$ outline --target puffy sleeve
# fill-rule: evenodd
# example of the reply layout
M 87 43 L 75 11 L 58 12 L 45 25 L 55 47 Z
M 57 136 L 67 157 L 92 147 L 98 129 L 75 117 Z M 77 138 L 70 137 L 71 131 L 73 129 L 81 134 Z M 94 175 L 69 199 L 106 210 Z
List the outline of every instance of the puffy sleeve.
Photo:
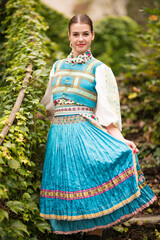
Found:
M 41 101 L 41 104 L 45 106 L 47 112 L 48 111 L 49 111 L 51 115 L 48 118 L 48 120 L 52 120 L 54 113 L 54 105 L 53 101 L 52 88 L 52 83 L 54 75 L 56 63 L 56 61 L 53 65 L 53 66 L 50 72 L 49 79 L 48 83 L 47 88 L 43 97 Z
M 112 122 L 121 132 L 122 130 L 121 116 L 120 107 L 119 94 L 116 80 L 112 71 L 107 65 L 103 64 L 102 64 L 96 68 L 96 70 L 95 76 L 96 80 L 97 101 L 95 112 L 95 116 L 96 115 L 98 119 L 100 124 L 103 126 L 109 126 Z

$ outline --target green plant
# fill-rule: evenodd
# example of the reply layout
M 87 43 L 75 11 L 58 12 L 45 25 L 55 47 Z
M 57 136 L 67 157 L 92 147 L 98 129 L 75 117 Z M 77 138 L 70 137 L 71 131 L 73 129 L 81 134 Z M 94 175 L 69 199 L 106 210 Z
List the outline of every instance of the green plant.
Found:
M 50 225 L 43 219 L 39 215 L 38 202 L 39 204 L 39 192 L 47 133 L 51 122 L 40 120 L 36 121 L 35 116 L 36 112 L 44 110 L 44 107 L 39 103 L 44 93 L 48 80 L 49 72 L 54 61 L 63 54 L 59 50 L 59 46 L 47 37 L 46 32 L 48 25 L 37 11 L 37 1 L 29 0 L 10 0 L 6 3 L 5 10 L 6 18 L 2 23 L 4 31 L 4 41 L 1 47 L 0 62 L 3 64 L 0 94 L 1 105 L 0 116 L 0 131 L 4 126 L 9 124 L 8 119 L 19 92 L 21 90 L 24 77 L 29 65 L 33 66 L 29 83 L 26 85 L 25 96 L 15 120 L 12 125 L 0 149 L 0 236 L 2 240 L 40 239 L 45 233 L 51 231 Z
M 93 44 L 93 52 L 98 59 L 102 61 L 108 65 L 112 68 L 115 75 L 119 75 L 120 73 L 125 71 L 125 68 L 123 68 L 122 64 L 130 62 L 131 63 L 130 59 L 126 57 L 126 53 L 131 52 L 138 48 L 138 44 L 135 40 L 135 34 L 139 31 L 139 27 L 137 23 L 135 21 L 128 17 L 106 17 L 96 23 L 95 26 L 95 40 Z
M 160 112 L 159 108 L 160 100 L 159 102 L 160 86 L 160 74 L 159 70 L 160 62 L 160 11 L 158 7 L 152 10 L 146 8 L 146 13 L 150 15 L 148 18 L 147 31 L 141 31 L 138 36 L 139 42 L 140 40 L 141 51 L 137 52 L 133 52 L 129 55 L 132 59 L 132 64 L 128 64 L 124 67 L 129 71 L 125 74 L 124 79 L 121 83 L 121 101 L 123 112 L 122 110 L 123 118 L 127 120 L 124 124 L 124 128 L 128 137 L 136 139 L 139 144 L 140 152 L 140 158 L 142 158 L 144 163 L 150 166 L 156 165 L 160 165 L 160 160 L 159 156 L 160 148 L 159 141 L 160 143 Z
M 47 22 L 49 27 L 46 32 L 46 33 L 51 40 L 58 43 L 65 54 L 67 56 L 71 49 L 69 45 L 68 32 L 68 27 L 69 19 L 67 18 L 62 14 L 53 9 L 50 8 L 40 2 L 39 3 L 37 6 L 37 10 L 40 14 L 40 15 L 44 17 L 46 22 Z

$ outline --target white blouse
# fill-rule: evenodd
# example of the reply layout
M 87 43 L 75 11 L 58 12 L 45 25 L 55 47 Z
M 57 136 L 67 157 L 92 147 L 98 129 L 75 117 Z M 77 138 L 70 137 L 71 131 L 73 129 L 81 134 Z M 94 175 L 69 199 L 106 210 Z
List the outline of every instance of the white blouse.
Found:
M 97 101 L 96 105 L 95 114 L 98 119 L 100 125 L 103 126 L 108 126 L 112 123 L 122 131 L 121 115 L 120 111 L 120 107 L 119 94 L 116 80 L 112 71 L 110 67 L 103 63 L 96 68 L 95 76 L 96 82 L 96 86 L 95 86 L 97 93 Z M 45 106 L 46 110 L 51 112 L 51 117 L 47 118 L 51 121 L 54 115 L 54 106 L 52 90 L 52 82 L 54 74 L 54 70 L 55 62 L 50 73 L 48 85 L 45 93 L 41 101 L 41 104 Z

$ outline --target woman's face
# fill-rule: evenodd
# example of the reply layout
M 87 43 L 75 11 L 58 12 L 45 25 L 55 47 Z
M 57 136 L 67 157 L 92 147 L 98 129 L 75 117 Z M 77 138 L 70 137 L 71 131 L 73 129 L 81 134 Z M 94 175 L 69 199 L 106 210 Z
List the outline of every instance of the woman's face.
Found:
M 78 56 L 78 55 L 83 53 L 89 49 L 92 41 L 93 40 L 95 35 L 94 30 L 92 34 L 89 24 L 77 23 L 73 23 L 75 24 L 71 24 L 70 29 L 70 34 L 68 31 L 68 35 L 70 42 L 71 40 L 73 52 L 74 57 Z

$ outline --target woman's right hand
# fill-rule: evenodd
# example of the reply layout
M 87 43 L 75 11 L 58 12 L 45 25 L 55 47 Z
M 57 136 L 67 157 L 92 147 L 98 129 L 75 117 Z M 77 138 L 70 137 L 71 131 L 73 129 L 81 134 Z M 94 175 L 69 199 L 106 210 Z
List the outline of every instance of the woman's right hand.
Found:
M 51 112 L 47 110 L 46 111 L 45 113 L 44 111 L 45 115 L 46 116 L 43 115 L 39 112 L 36 113 L 36 118 L 39 119 L 46 119 L 46 118 L 51 116 Z M 47 112 L 47 116 L 46 114 Z
M 37 112 L 36 115 L 36 119 L 45 119 L 45 116 L 43 115 L 39 112 Z

